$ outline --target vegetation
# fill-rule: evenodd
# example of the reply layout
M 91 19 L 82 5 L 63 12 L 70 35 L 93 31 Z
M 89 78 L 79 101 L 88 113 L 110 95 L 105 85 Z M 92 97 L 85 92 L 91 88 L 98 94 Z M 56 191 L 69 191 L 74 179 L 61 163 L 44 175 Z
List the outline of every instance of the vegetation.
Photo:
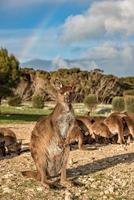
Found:
M 114 97 L 112 101 L 112 104 L 113 110 L 119 112 L 124 111 L 125 107 L 125 105 L 124 98 L 122 97 L 117 97 L 119 96 L 115 97 Z
M 22 97 L 22 101 L 27 101 L 32 100 L 32 97 L 38 95 L 43 97 L 44 101 L 52 101 L 53 97 L 49 90 L 51 82 L 50 80 L 57 78 L 61 79 L 64 83 L 69 84 L 74 86 L 74 102 L 83 102 L 85 98 L 88 94 L 92 94 L 96 95 L 99 103 L 106 103 L 108 104 L 112 102 L 113 97 L 118 96 L 122 96 L 125 91 L 130 90 L 134 90 L 134 77 L 127 77 L 119 78 L 113 75 L 108 75 L 104 74 L 102 70 L 98 69 L 95 69 L 91 71 L 82 71 L 78 68 L 74 68 L 68 69 L 62 68 L 52 72 L 48 72 L 41 70 L 35 70 L 31 68 L 25 68 L 19 69 L 19 63 L 14 55 L 9 55 L 7 49 L 0 49 L 0 100 L 12 94 L 12 90 L 13 91 L 17 90 L 17 94 Z M 11 89 L 14 88 L 14 90 Z
M 124 91 L 123 95 L 125 96 L 126 95 L 134 95 L 134 89 L 132 90 L 128 90 Z
M 34 108 L 40 108 L 40 109 L 44 107 L 44 100 L 42 96 L 36 95 L 38 96 L 33 96 L 32 100 L 32 104 Z
M 134 95 L 125 95 L 124 99 L 125 97 L 125 108 L 127 112 L 129 112 L 134 113 Z
M 15 56 L 13 55 L 9 55 L 7 49 L 5 49 L 1 48 L 0 51 L 0 103 L 2 98 L 10 95 L 12 91 L 11 90 L 11 89 L 17 82 L 19 78 L 19 63 Z
M 8 105 L 13 106 L 20 106 L 22 101 L 21 97 L 17 95 L 16 96 L 10 97 L 8 99 Z
M 84 99 L 84 103 L 91 112 L 94 110 L 92 109 L 95 109 L 97 105 L 98 102 L 97 97 L 96 95 L 91 94 L 89 95 Z

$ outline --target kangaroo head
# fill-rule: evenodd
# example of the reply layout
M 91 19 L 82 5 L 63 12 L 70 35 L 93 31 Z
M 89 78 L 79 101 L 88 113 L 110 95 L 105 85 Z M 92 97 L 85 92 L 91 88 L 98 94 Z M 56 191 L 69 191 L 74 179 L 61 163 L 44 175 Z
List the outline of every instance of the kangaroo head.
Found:
M 22 141 L 19 140 L 14 143 L 9 145 L 8 148 L 10 152 L 14 152 L 18 154 L 19 155 L 21 151 Z
M 3 142 L 0 142 L 0 148 L 4 148 L 5 146 L 5 141 L 1 141 Z
M 72 99 L 73 89 L 74 88 L 68 85 L 67 87 L 67 85 L 63 85 L 63 83 L 57 79 L 56 79 L 53 84 L 54 87 L 56 91 L 56 96 L 58 101 L 65 103 L 71 103 Z

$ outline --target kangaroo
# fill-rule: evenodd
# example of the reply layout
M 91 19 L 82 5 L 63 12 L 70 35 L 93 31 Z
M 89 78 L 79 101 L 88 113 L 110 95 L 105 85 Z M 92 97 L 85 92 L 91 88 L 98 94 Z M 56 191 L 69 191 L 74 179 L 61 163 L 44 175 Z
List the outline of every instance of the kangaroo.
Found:
M 99 137 L 103 137 L 104 138 L 106 143 L 110 141 L 108 140 L 113 136 L 109 129 L 103 122 L 105 118 L 96 118 L 94 119 L 90 117 L 84 116 L 80 116 L 82 117 L 78 117 L 77 119 L 82 121 L 86 126 L 88 128 L 89 136 L 91 136 L 90 141 L 91 139 L 91 138 L 96 140 L 94 141 L 98 141 Z
M 112 134 L 115 135 L 117 134 L 118 135 L 118 139 L 117 143 L 121 144 L 125 144 L 124 134 L 123 129 L 123 123 L 121 118 L 118 114 L 117 116 L 117 113 L 113 113 L 107 117 L 104 121 L 104 122 L 109 129 Z
M 67 143 L 69 143 L 69 144 L 74 142 L 77 141 L 78 143 L 78 148 L 81 149 L 82 149 L 82 148 L 84 137 L 80 127 L 79 127 L 77 123 L 76 122 L 73 128 L 69 134 L 68 135 L 68 136 L 67 141 L 68 139 Z
M 78 121 L 80 121 L 87 127 L 89 139 L 91 140 L 91 136 L 94 140 L 94 137 L 92 137 L 93 135 L 92 136 L 92 131 L 91 127 L 95 120 L 89 117 L 85 116 L 80 116 L 75 119 Z
M 53 83 L 54 88 L 56 93 L 57 103 L 52 113 L 46 117 L 41 118 L 36 124 L 32 132 L 30 145 L 31 155 L 36 165 L 37 173 L 35 174 L 32 172 L 22 172 L 23 175 L 34 178 L 41 181 L 42 185 L 46 188 L 54 187 L 55 182 L 49 179 L 56 176 L 60 173 L 61 174 L 60 179 L 60 183 L 65 186 L 70 186 L 71 184 L 66 177 L 66 168 L 70 150 L 70 147 L 67 141 L 68 134 L 69 134 L 74 126 L 75 122 L 75 118 L 73 109 L 71 103 L 72 100 L 71 95 L 72 91 L 72 87 L 63 85 L 60 81 L 56 79 Z
M 18 142 L 16 136 L 14 132 L 8 128 L 0 128 L 0 134 L 3 135 L 5 143 L 5 146 L 7 150 L 7 154 L 16 153 L 19 155 L 21 151 L 21 146 L 22 142 L 18 140 Z
M 134 115 L 133 115 L 129 113 L 125 112 L 126 113 L 117 113 L 118 116 L 120 116 L 123 122 L 125 135 L 130 136 L 131 136 L 132 139 L 134 139 L 134 118 L 133 117 Z
M 123 117 L 123 119 L 126 123 L 128 128 L 129 135 L 131 135 L 133 141 L 134 139 L 134 123 L 132 119 L 128 116 L 124 116 L 126 117 Z
M 6 156 L 6 153 L 5 142 L 3 134 L 0 133 L 0 156 Z
M 98 140 L 99 139 L 98 136 L 101 137 L 103 137 L 104 138 L 106 143 L 110 141 L 108 140 L 113 136 L 108 127 L 101 121 L 95 121 L 91 126 L 91 131 L 90 129 L 92 137 Z

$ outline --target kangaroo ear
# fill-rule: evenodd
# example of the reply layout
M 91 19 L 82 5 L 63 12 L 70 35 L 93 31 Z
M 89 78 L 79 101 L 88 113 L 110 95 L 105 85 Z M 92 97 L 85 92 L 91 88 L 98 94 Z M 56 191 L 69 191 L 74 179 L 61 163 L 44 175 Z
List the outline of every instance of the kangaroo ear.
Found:
M 56 79 L 53 83 L 53 85 L 56 90 L 60 90 L 63 86 L 63 85 L 60 80 Z

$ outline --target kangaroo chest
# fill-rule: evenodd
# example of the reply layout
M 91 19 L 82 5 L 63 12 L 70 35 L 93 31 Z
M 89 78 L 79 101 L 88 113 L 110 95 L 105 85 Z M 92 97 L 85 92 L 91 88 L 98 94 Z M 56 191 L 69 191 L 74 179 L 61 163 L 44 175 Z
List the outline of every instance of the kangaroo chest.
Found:
M 68 130 L 70 126 L 74 123 L 74 117 L 73 112 L 72 114 L 69 110 L 69 112 L 63 112 L 58 116 L 57 121 L 57 126 L 60 131 L 61 134 L 63 138 L 65 138 Z

